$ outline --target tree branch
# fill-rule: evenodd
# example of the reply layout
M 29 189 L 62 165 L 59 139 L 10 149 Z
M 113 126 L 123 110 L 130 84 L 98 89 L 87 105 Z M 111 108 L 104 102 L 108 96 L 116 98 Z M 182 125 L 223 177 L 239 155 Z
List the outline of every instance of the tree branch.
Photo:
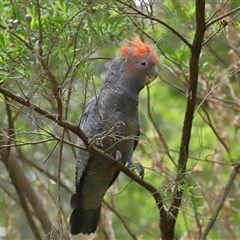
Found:
M 39 232 L 39 230 L 36 225 L 34 221 L 30 210 L 27 204 L 27 202 L 23 193 L 22 189 L 17 182 L 19 180 L 13 175 L 11 175 L 11 180 L 14 186 L 19 198 L 21 206 L 25 214 L 30 227 L 36 239 L 41 240 L 42 240 L 42 238 Z M 10 156 L 11 158 L 11 153 Z
M 86 147 L 86 150 L 94 155 L 101 157 L 115 165 L 117 169 L 121 171 L 129 177 L 134 181 L 143 187 L 148 191 L 149 191 L 154 198 L 159 210 L 160 215 L 162 219 L 166 219 L 167 214 L 166 211 L 166 207 L 164 206 L 162 198 L 157 189 L 152 185 L 150 183 L 143 180 L 128 168 L 124 165 L 105 152 L 90 144 L 86 135 L 82 131 L 79 126 L 61 118 L 61 119 L 57 118 L 56 114 L 51 113 L 45 109 L 42 108 L 23 98 L 0 86 L 0 93 L 27 107 L 28 107 L 47 118 L 55 122 L 60 126 L 71 131 L 72 132 L 82 139 Z
M 178 162 L 178 174 L 176 180 L 176 186 L 174 190 L 174 194 L 173 198 L 172 203 L 169 210 L 171 217 L 168 218 L 169 222 L 167 224 L 161 221 L 160 226 L 163 235 L 163 239 L 174 239 L 174 229 L 178 213 L 181 203 L 183 191 L 178 186 L 184 183 L 186 167 L 188 158 L 189 150 L 189 145 L 191 136 L 191 132 L 196 102 L 197 89 L 198 83 L 198 71 L 199 57 L 201 52 L 204 35 L 206 29 L 205 18 L 205 0 L 196 0 L 196 30 L 191 50 L 191 55 L 189 65 L 190 75 L 189 84 L 188 95 L 183 127 Z
M 34 104 L 27 99 L 25 99 L 13 93 L 7 89 L 0 86 L 0 92 L 4 95 L 10 98 L 24 106 L 28 107 L 45 117 L 57 123 L 59 126 L 64 127 L 68 129 L 74 133 L 82 139 L 85 145 L 88 145 L 88 140 L 85 134 L 80 130 L 79 126 L 68 121 L 67 120 L 59 119 L 57 115 L 50 112 L 45 109 L 40 107 L 35 104 Z
M 41 240 L 42 238 L 34 221 L 30 210 L 25 197 L 22 190 L 17 181 L 17 177 L 13 175 L 12 176 L 10 172 L 11 180 L 12 182 L 18 195 L 20 201 L 20 205 L 21 205 L 24 212 L 27 220 L 32 231 L 36 239 L 37 239 Z M 12 138 L 8 138 L 8 140 L 4 140 L 6 143 L 11 144 L 11 143 L 15 138 L 15 131 L 14 122 L 12 116 L 12 110 L 9 104 L 8 105 L 8 100 L 7 96 L 3 96 L 5 97 L 6 105 L 6 110 L 8 118 L 8 134 L 9 136 L 14 135 L 13 139 Z M 8 161 L 9 158 L 12 157 L 12 152 L 11 154 L 10 148 L 4 148 L 4 147 L 3 143 L 2 145 L 1 143 L 0 150 L 5 149 L 1 154 L 2 155 L 4 160 Z M 2 135 L 2 133 L 0 129 L 0 134 Z M 0 141 L 2 137 L 2 136 L 0 136 Z
M 227 197 L 232 185 L 234 180 L 236 176 L 239 172 L 240 166 L 240 161 L 233 163 L 233 165 L 234 167 L 230 175 L 226 185 L 222 192 L 220 193 L 218 198 L 217 199 L 217 205 L 211 217 L 200 238 L 200 240 L 205 240 L 208 234 L 216 220 L 223 205 Z
M 138 15 L 148 19 L 152 21 L 154 21 L 164 26 L 177 36 L 180 39 L 191 49 L 192 47 L 191 43 L 183 36 L 174 28 L 165 22 L 151 15 L 149 15 L 143 12 L 136 8 L 131 4 L 124 2 L 120 0 L 117 0 L 117 2 L 123 5 L 129 7 L 127 8 L 131 9 L 138 14 Z M 125 12 L 121 10 L 121 12 L 127 14 Z M 127 13 L 129 15 L 131 14 L 129 13 Z
M 39 0 L 36 0 L 37 12 L 38 16 L 39 32 L 39 39 L 37 43 L 36 44 L 37 50 L 39 54 L 39 60 L 42 66 L 45 71 L 46 75 L 50 81 L 52 85 L 52 89 L 57 105 L 57 111 L 58 113 L 57 118 L 60 120 L 62 118 L 63 110 L 62 101 L 60 91 L 60 87 L 55 77 L 50 70 L 48 63 L 44 60 L 43 56 L 42 43 L 43 41 L 42 30 L 41 13 Z
M 9 175 L 17 192 L 22 193 L 27 197 L 33 208 L 37 218 L 38 218 L 44 231 L 47 237 L 48 236 L 49 238 L 49 234 L 52 230 L 52 224 L 47 213 L 43 207 L 42 203 L 29 182 L 26 176 L 23 172 L 15 157 L 10 150 L 10 148 L 3 148 L 1 144 L 5 143 L 4 145 L 6 145 L 2 132 L 0 130 L 0 152 L 2 156 L 2 160 L 6 167 L 9 173 Z M 60 235 L 57 231 L 55 235 L 52 239 L 60 239 Z M 21 196 L 19 196 L 20 198 L 21 200 Z
M 113 212 L 121 222 L 128 233 L 130 235 L 132 239 L 137 240 L 137 238 L 134 233 L 133 234 L 129 227 L 127 223 L 123 220 L 122 216 L 111 206 L 108 202 L 104 200 L 103 203 L 103 204 L 107 206 L 107 208 Z
M 208 28 L 216 22 L 219 21 L 224 18 L 227 17 L 232 14 L 238 11 L 240 11 L 240 6 L 236 8 L 224 14 L 223 14 L 216 18 L 211 21 L 210 21 L 206 24 L 206 28 Z

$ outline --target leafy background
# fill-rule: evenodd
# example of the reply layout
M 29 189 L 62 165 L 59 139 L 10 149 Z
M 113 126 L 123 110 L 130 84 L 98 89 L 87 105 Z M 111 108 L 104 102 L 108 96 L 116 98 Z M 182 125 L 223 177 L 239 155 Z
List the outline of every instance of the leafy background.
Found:
M 153 46 L 158 56 L 159 78 L 142 91 L 140 97 L 141 138 L 134 156 L 135 160 L 140 161 L 146 168 L 145 180 L 150 182 L 160 192 L 166 206 L 170 205 L 176 183 L 177 165 L 188 90 L 190 49 L 177 35 L 161 24 L 161 20 L 172 27 L 188 41 L 192 43 L 196 29 L 194 1 L 106 1 L 102 0 L 96 1 L 12 1 L 2 0 L 0 4 L 0 86 L 22 97 L 54 114 L 58 114 L 56 88 L 61 100 L 64 119 L 79 124 L 84 103 L 101 87 L 102 81 L 111 62 L 124 40 L 139 36 Z M 30 214 L 42 239 L 54 239 L 57 231 L 63 240 L 72 238 L 68 233 L 68 219 L 71 213 L 69 199 L 75 188 L 74 181 L 75 177 L 76 135 L 36 112 L 30 107 L 26 107 L 1 92 L 0 99 L 1 172 L 0 183 L 0 239 L 32 239 L 37 237 L 25 215 Z M 191 138 L 189 156 L 185 182 L 179 186 L 184 194 L 176 224 L 174 236 L 178 239 L 198 239 L 213 213 L 224 189 L 233 168 L 232 164 L 239 159 L 239 129 L 240 125 L 239 70 L 240 63 L 239 42 L 239 31 L 240 25 L 238 11 L 210 25 L 205 34 L 200 60 L 197 99 Z M 78 235 L 74 239 L 160 239 L 158 209 L 152 196 L 141 186 L 122 173 L 105 197 L 97 234 L 88 236 Z M 238 207 L 240 196 L 239 176 L 237 176 L 215 222 L 208 235 L 208 239 L 237 239 L 240 233 L 239 226 L 240 216 Z M 50 221 L 51 234 L 46 234 L 47 230 L 35 211 L 37 207 L 25 195 L 25 208 L 16 187 L 4 153 L 6 149 L 10 150 L 19 172 L 24 174 L 31 187 L 30 191 L 36 195 Z M 205 6 L 206 22 L 239 7 L 239 1 L 208 1 Z M 49 71 L 56 81 L 54 86 Z M 144 17 L 152 15 L 155 19 Z

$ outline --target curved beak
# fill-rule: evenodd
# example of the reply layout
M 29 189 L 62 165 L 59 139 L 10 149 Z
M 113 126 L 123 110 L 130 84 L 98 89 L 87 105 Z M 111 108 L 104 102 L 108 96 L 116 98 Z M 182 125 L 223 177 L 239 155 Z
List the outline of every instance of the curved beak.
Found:
M 158 68 L 155 66 L 157 65 L 153 65 L 147 72 L 145 81 L 145 85 L 148 85 L 149 84 L 153 81 L 158 77 Z

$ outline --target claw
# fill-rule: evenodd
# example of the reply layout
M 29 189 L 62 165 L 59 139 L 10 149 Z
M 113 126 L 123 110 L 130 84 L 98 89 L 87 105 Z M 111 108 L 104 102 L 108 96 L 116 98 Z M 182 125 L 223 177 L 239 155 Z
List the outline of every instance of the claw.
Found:
M 131 159 L 132 160 L 128 161 L 128 167 L 131 168 L 136 168 L 138 170 L 139 174 L 139 175 L 143 180 L 144 176 L 144 168 L 139 162 L 135 162 Z

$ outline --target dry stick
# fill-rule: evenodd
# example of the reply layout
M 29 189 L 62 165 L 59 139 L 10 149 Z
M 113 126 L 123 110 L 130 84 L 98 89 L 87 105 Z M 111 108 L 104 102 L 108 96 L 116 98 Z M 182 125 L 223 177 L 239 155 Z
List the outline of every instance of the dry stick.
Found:
M 29 167 L 34 168 L 35 168 L 37 172 L 38 171 L 42 173 L 48 177 L 50 179 L 56 182 L 58 181 L 56 176 L 52 174 L 34 162 L 25 157 L 20 151 L 20 159 L 23 159 L 21 160 L 29 166 Z M 72 189 L 69 188 L 71 187 L 68 187 L 65 183 L 61 181 L 60 184 L 61 188 L 70 193 L 72 193 Z
M 1 86 L 0 87 L 0 93 L 27 107 L 30 107 L 38 113 L 47 118 L 55 122 L 60 126 L 65 128 L 69 130 L 83 140 L 84 143 L 86 147 L 86 150 L 91 152 L 99 156 L 104 157 L 109 161 L 113 161 L 119 169 L 120 170 L 122 171 L 128 176 L 141 185 L 147 187 L 147 182 L 144 181 L 135 174 L 128 168 L 124 165 L 115 160 L 115 159 L 103 151 L 93 146 L 88 143 L 88 139 L 84 132 L 80 129 L 78 125 L 64 119 L 58 120 L 57 115 L 52 113 L 45 109 L 33 103 L 27 99 L 27 100 L 22 97 L 19 96 L 5 88 Z M 157 189 L 153 188 L 150 188 L 154 186 L 152 186 L 148 188 L 150 189 L 145 188 L 150 191 L 157 192 Z M 143 185 L 140 183 L 144 183 Z
M 9 172 L 10 177 L 15 187 L 19 189 L 28 199 L 32 206 L 37 217 L 41 223 L 43 229 L 46 235 L 50 232 L 52 228 L 52 224 L 49 218 L 47 213 L 43 207 L 42 203 L 27 179 L 26 175 L 23 173 L 22 169 L 11 152 L 9 148 L 2 148 L 0 144 L 0 151 L 2 155 L 3 162 Z M 0 133 L 0 143 L 4 143 L 5 140 L 2 133 Z M 57 233 L 55 240 L 60 239 L 60 237 Z
M 221 27 L 209 36 L 209 38 L 204 41 L 203 45 L 207 45 L 205 44 L 207 43 L 219 33 L 222 29 L 226 28 L 226 25 L 222 25 Z M 234 16 L 228 21 L 228 25 L 233 22 L 233 20 L 239 16 L 240 12 L 238 13 Z
M 221 136 L 221 134 L 219 134 L 217 127 L 215 127 L 206 109 L 204 108 L 206 107 L 202 107 L 203 112 L 205 115 L 205 116 L 200 112 L 202 111 L 199 111 L 199 114 L 203 120 L 212 130 L 212 131 L 225 150 L 227 153 L 230 160 L 232 160 L 231 153 L 230 155 L 230 150 L 228 146 L 224 140 Z M 204 117 L 206 116 L 206 118 Z
M 42 239 L 37 227 L 34 221 L 30 210 L 23 192 L 21 188 L 21 184 L 17 181 L 17 179 L 13 173 L 9 172 L 10 177 L 14 187 L 18 195 L 20 202 L 22 208 L 25 214 L 30 227 L 35 237 L 35 238 L 40 240 Z M 4 142 L 11 144 L 12 140 L 15 140 L 15 134 L 14 121 L 12 117 L 12 110 L 9 104 L 8 103 L 8 97 L 4 95 L 4 98 L 6 102 L 6 108 L 8 119 L 8 134 L 9 136 L 13 136 L 13 138 L 8 138 L 8 140 L 3 140 L 3 142 L 1 141 L 0 151 L 3 159 L 2 160 L 5 164 L 7 169 L 8 169 L 6 163 L 8 163 L 13 156 L 10 150 L 10 148 L 4 148 L 3 145 Z M 1 133 L 0 140 L 4 139 L 3 134 L 2 136 L 2 132 L 0 129 L 0 135 Z
M 224 14 L 223 14 L 216 18 L 210 21 L 206 24 L 206 28 L 208 28 L 216 22 L 219 21 L 224 18 L 229 16 L 234 13 L 238 11 L 240 11 L 240 6 L 236 8 Z
M 45 109 L 33 103 L 28 99 L 24 99 L 24 98 L 17 95 L 5 88 L 1 86 L 0 87 L 0 92 L 4 95 L 23 105 L 32 109 L 33 110 L 34 110 L 43 116 L 57 123 L 58 123 L 59 126 L 64 127 L 68 129 L 74 133 L 82 139 L 85 145 L 88 145 L 88 140 L 85 134 L 80 130 L 79 126 L 68 121 L 66 120 L 60 119 L 59 120 L 57 115 L 52 113 Z
M 17 193 L 20 201 L 20 205 L 22 208 L 25 214 L 30 227 L 34 235 L 35 239 L 42 240 L 42 238 L 39 232 L 39 230 L 36 225 L 33 219 L 32 213 L 31 212 L 27 204 L 27 202 L 23 192 L 21 188 L 21 184 L 18 183 L 18 179 L 10 172 L 11 182 L 12 180 L 13 186 L 14 186 Z M 10 153 L 8 157 L 8 160 L 13 157 L 11 153 Z
M 51 179 L 56 182 L 58 181 L 56 177 L 41 167 L 39 166 L 35 163 L 31 161 L 24 156 L 22 155 L 23 159 L 24 157 L 23 161 L 31 167 L 33 167 L 37 170 L 41 172 L 46 175 L 49 179 Z M 127 225 L 124 221 L 119 213 L 112 207 L 110 205 L 107 201 L 103 199 L 103 204 L 119 218 L 123 225 L 126 229 L 128 233 L 132 236 L 133 239 L 136 239 L 136 237 L 134 238 L 135 235 L 133 234 Z M 60 184 L 61 188 L 72 194 L 72 189 L 69 188 L 65 183 L 61 181 L 59 184 Z M 17 202 L 17 199 L 14 199 L 14 198 L 10 193 L 6 193 L 9 195 Z M 7 190 L 8 189 L 4 189 L 5 193 Z M 0 186 L 3 188 L 1 185 L 0 183 Z
M 106 205 L 108 209 L 114 213 L 118 218 L 121 222 L 128 233 L 131 237 L 132 239 L 137 240 L 137 239 L 136 235 L 132 233 L 127 223 L 125 222 L 120 214 L 106 201 L 103 201 L 104 205 Z
M 147 110 L 150 121 L 158 135 L 162 144 L 167 155 L 175 167 L 177 167 L 176 162 L 175 164 L 174 160 L 169 151 L 169 148 L 161 132 L 157 126 L 156 122 L 154 120 L 150 110 L 151 107 L 150 102 L 150 90 L 148 86 L 147 87 Z
M 221 209 L 227 197 L 234 180 L 236 176 L 239 172 L 240 165 L 240 161 L 237 162 L 233 164 L 234 167 L 231 173 L 227 183 L 223 191 L 219 194 L 218 201 L 216 208 L 213 213 L 211 217 L 200 238 L 200 240 L 205 240 L 208 234 L 216 220 Z
M 86 147 L 86 151 L 88 151 L 94 155 L 98 156 L 105 159 L 105 160 L 110 162 L 116 166 L 118 170 L 122 171 L 124 173 L 133 180 L 143 187 L 148 191 L 149 191 L 154 198 L 160 212 L 161 218 L 164 219 L 166 218 L 167 214 L 162 198 L 160 195 L 158 190 L 150 183 L 143 180 L 124 165 L 118 161 L 116 161 L 113 157 L 101 150 L 92 145 L 89 145 L 88 140 L 86 136 L 79 127 L 79 126 L 68 121 L 63 119 L 59 119 L 56 114 L 50 112 L 45 109 L 38 106 L 27 99 L 27 100 L 19 96 L 5 88 L 0 85 L 0 93 L 27 107 L 29 107 L 49 119 L 55 122 L 60 126 L 65 128 L 69 130 L 75 134 L 82 139 Z
M 173 198 L 172 203 L 169 210 L 168 221 L 167 223 L 162 221 L 160 223 L 160 227 L 163 235 L 163 239 L 174 239 L 174 229 L 179 209 L 181 204 L 182 196 L 183 192 L 179 187 L 184 181 L 184 174 L 186 170 L 187 160 L 188 160 L 189 146 L 191 136 L 191 132 L 195 109 L 197 92 L 198 78 L 198 71 L 199 57 L 201 52 L 204 35 L 206 29 L 205 20 L 205 0 L 196 0 L 196 30 L 191 50 L 191 55 L 189 64 L 190 74 L 188 94 L 187 104 L 186 109 L 183 127 L 182 134 L 178 163 L 178 174 L 176 180 L 176 185 Z
M 63 111 L 62 100 L 61 101 L 60 87 L 55 77 L 50 70 L 49 66 L 45 60 L 44 61 L 43 54 L 42 44 L 43 40 L 42 26 L 41 17 L 41 12 L 39 0 L 36 0 L 37 6 L 38 23 L 39 27 L 39 39 L 36 47 L 38 48 L 39 60 L 42 66 L 45 71 L 45 73 L 52 85 L 52 89 L 57 105 L 58 116 L 57 116 L 59 120 L 62 118 Z
M 206 21 L 206 25 L 219 13 L 225 8 L 228 2 L 228 0 L 227 0 L 223 3 L 221 3 L 221 4 L 217 10 L 215 10 L 215 11 L 211 17 Z
M 183 36 L 174 28 L 170 25 L 158 18 L 154 16 L 150 15 L 147 13 L 141 11 L 133 5 L 120 0 L 115 1 L 123 5 L 124 6 L 126 6 L 131 9 L 140 16 L 141 16 L 152 21 L 154 21 L 164 26 L 177 36 L 179 38 L 191 49 L 192 46 L 187 39 Z M 127 15 L 129 14 L 130 15 L 131 13 L 125 11 L 125 10 L 118 7 L 121 12 Z
M 129 234 L 130 235 L 131 235 L 133 239 L 137 239 L 136 237 L 131 231 L 128 226 L 125 222 L 121 216 L 107 201 L 103 199 L 103 204 L 119 218 L 126 230 Z M 57 182 L 57 177 L 56 177 L 41 167 L 39 166 L 35 163 L 24 157 L 24 159 L 23 161 L 27 163 L 30 166 L 35 168 L 39 171 L 43 173 L 48 177 L 54 181 Z M 60 183 L 61 188 L 62 188 L 68 192 L 72 194 L 72 191 L 65 183 L 61 182 Z M 17 202 L 16 198 L 15 201 Z M 11 196 L 12 198 L 14 197 L 12 196 Z M 9 192 L 8 194 L 10 195 Z M 1 183 L 0 185 L 1 187 Z
M 62 208 L 59 206 L 61 201 L 61 190 L 60 186 L 61 178 L 62 160 L 63 146 L 63 141 L 60 141 L 60 144 L 59 157 L 57 161 L 58 165 L 57 170 L 57 182 L 58 190 L 57 188 L 58 194 L 56 203 L 57 211 L 57 218 L 55 219 L 54 226 L 55 224 L 56 228 L 53 227 L 51 232 L 50 235 L 51 239 L 54 238 L 55 234 L 56 234 L 57 228 L 59 228 L 63 226 L 62 219 Z M 64 138 L 65 130 L 64 128 L 61 135 L 61 139 L 63 139 Z M 61 235 L 64 235 L 63 228 L 62 231 L 60 233 L 61 237 L 64 237 Z M 65 218 L 64 217 L 64 222 L 67 226 L 67 222 Z

